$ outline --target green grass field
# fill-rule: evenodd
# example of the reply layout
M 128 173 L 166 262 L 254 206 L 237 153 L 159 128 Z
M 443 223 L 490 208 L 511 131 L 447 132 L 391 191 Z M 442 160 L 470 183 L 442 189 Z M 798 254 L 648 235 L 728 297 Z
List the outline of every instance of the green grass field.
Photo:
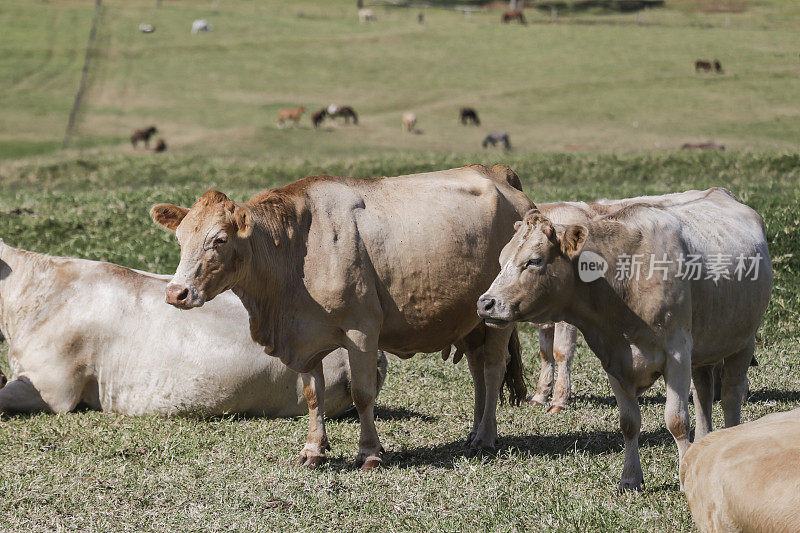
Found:
M 638 26 L 636 14 L 565 14 L 552 24 L 549 14 L 529 9 L 529 26 L 500 25 L 498 11 L 474 13 L 468 22 L 460 12 L 427 8 L 425 25 L 416 22 L 417 9 L 377 9 L 377 23 L 359 24 L 351 0 L 301 2 L 223 0 L 214 12 L 209 1 L 168 0 L 157 10 L 154 0 L 105 0 L 90 85 L 72 146 L 131 152 L 127 139 L 133 129 L 156 123 L 173 152 L 237 154 L 263 159 L 356 157 L 414 151 L 475 151 L 488 130 L 507 130 L 517 151 L 614 151 L 675 149 L 685 142 L 715 139 L 736 150 L 795 149 L 800 137 L 800 117 L 795 100 L 800 88 L 800 63 L 796 35 L 800 20 L 800 6 L 787 0 L 749 2 L 743 13 L 707 13 L 697 8 L 720 3 L 707 0 L 669 2 L 675 7 L 645 11 Z M 61 141 L 82 65 L 93 2 L 6 0 L 0 7 L 0 21 L 7 30 L 0 62 L 0 156 L 14 157 L 53 151 Z M 360 127 L 335 126 L 314 132 L 307 115 L 298 130 L 276 128 L 277 109 L 302 105 L 314 111 L 332 102 L 353 105 L 362 118 Z M 484 124 L 479 128 L 457 125 L 457 112 L 461 105 L 475 106 Z M 726 74 L 694 74 L 695 59 L 720 59 Z M 416 112 L 421 135 L 402 134 L 400 121 L 403 111 Z M 194 18 L 207 18 L 214 26 L 213 32 L 191 36 L 188 30 Z M 156 32 L 145 36 L 136 29 L 141 21 L 155 24 Z
M 210 2 L 122 0 L 105 1 L 89 91 L 69 150 L 59 149 L 78 82 L 93 10 L 89 0 L 6 0 L 0 4 L 0 106 L 0 236 L 11 245 L 52 254 L 85 257 L 168 274 L 177 266 L 179 250 L 174 238 L 149 221 L 148 207 L 163 200 L 187 205 L 210 187 L 220 188 L 239 202 L 261 189 L 319 173 L 368 177 L 426 171 L 477 163 L 508 163 L 520 174 L 526 193 L 536 202 L 657 194 L 716 185 L 727 187 L 764 216 L 776 278 L 772 299 L 759 337 L 744 421 L 800 404 L 800 157 L 796 152 L 800 131 L 797 32 L 800 28 L 800 6 L 787 0 L 745 2 L 743 12 L 707 12 L 719 1 L 668 0 L 668 7 L 637 14 L 589 13 L 551 15 L 528 9 L 529 26 L 500 26 L 498 11 L 474 13 L 468 22 L 460 12 L 427 8 L 425 26 L 416 22 L 417 9 L 376 9 L 377 23 L 359 24 L 350 0 L 297 2 L 221 0 L 215 12 Z M 378 430 L 387 452 L 385 469 L 366 473 L 350 469 L 358 438 L 358 422 L 353 417 L 330 421 L 331 462 L 315 472 L 291 466 L 305 438 L 307 418 L 280 420 L 235 417 L 163 419 L 88 412 L 3 418 L 0 430 L 0 530 L 370 530 L 691 531 L 694 527 L 677 479 L 677 450 L 663 423 L 664 389 L 661 380 L 643 397 L 641 450 L 646 489 L 640 494 L 616 494 L 623 458 L 617 408 L 600 364 L 582 342 L 574 367 L 572 409 L 553 415 L 532 407 L 498 409 L 500 448 L 496 456 L 469 459 L 460 443 L 471 424 L 472 387 L 466 364 L 452 365 L 431 353 L 404 362 L 391 357 L 389 378 L 378 400 Z M 362 121 L 358 127 L 331 124 L 314 132 L 306 116 L 297 130 L 275 128 L 277 108 L 304 105 L 312 110 L 332 102 L 354 105 Z M 166 155 L 132 151 L 127 139 L 132 129 L 157 123 L 170 147 Z M 536 329 L 522 325 L 523 354 L 530 388 L 539 370 Z M 480 151 L 480 139 L 490 130 L 508 130 L 515 152 Z M 726 143 L 725 153 L 676 152 L 682 142 L 708 139 Z M 475 106 L 485 124 L 479 128 L 457 125 L 459 106 Z M 727 73 L 695 75 L 693 61 L 719 58 Z M 418 114 L 420 135 L 402 134 L 399 116 L 408 109 Z M 215 31 L 191 37 L 189 27 L 194 18 L 208 18 Z M 139 22 L 156 24 L 154 35 L 138 33 Z M 0 343 L 0 369 L 7 373 L 6 344 Z
M 333 448 L 330 463 L 317 472 L 290 466 L 305 437 L 307 420 L 136 418 L 87 412 L 10 418 L 0 424 L 0 491 L 8 496 L 0 502 L 0 528 L 183 529 L 274 529 L 399 530 L 624 530 L 673 531 L 693 529 L 688 509 L 677 485 L 677 451 L 663 423 L 664 388 L 661 381 L 643 398 L 642 460 L 647 484 L 644 493 L 618 496 L 616 487 L 623 457 L 616 405 L 597 359 L 581 344 L 574 372 L 574 408 L 552 416 L 531 407 L 499 409 L 500 450 L 496 457 L 469 459 L 460 444 L 471 422 L 471 386 L 466 364 L 443 363 L 436 354 L 402 361 L 392 357 L 388 381 L 378 400 L 378 428 L 387 451 L 387 468 L 368 474 L 349 466 L 357 446 L 358 424 L 355 417 L 332 421 L 329 427 Z M 2 174 L 0 234 L 10 244 L 45 252 L 105 260 L 154 271 L 169 272 L 177 265 L 178 246 L 168 233 L 156 228 L 147 216 L 148 206 L 164 200 L 188 204 L 211 185 L 241 201 L 260 188 L 319 170 L 312 166 L 275 166 L 231 159 L 169 156 L 158 161 L 128 156 L 107 156 L 79 159 L 65 158 L 54 164 L 20 164 Z M 793 155 L 704 154 L 627 156 L 555 155 L 511 156 L 528 194 L 537 201 L 649 194 L 726 185 L 765 217 L 776 276 L 773 297 L 757 345 L 758 366 L 751 371 L 752 395 L 743 410 L 744 421 L 793 407 L 800 401 L 800 295 L 800 266 L 798 224 L 800 157 Z M 410 156 L 341 164 L 331 170 L 362 177 L 454 166 L 473 160 L 456 157 L 423 161 Z M 522 339 L 530 386 L 538 369 L 535 329 L 524 325 Z

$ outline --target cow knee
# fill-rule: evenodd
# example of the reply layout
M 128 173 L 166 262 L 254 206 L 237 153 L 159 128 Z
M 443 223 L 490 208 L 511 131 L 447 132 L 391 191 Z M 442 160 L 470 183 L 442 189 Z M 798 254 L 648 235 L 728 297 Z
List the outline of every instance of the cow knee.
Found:
M 673 437 L 677 439 L 686 438 L 688 435 L 688 426 L 685 414 L 678 410 L 668 410 L 665 417 L 665 421 L 668 429 Z
M 628 441 L 636 439 L 639 435 L 641 424 L 641 418 L 633 415 L 634 414 L 622 412 L 620 418 L 620 429 L 625 440 Z

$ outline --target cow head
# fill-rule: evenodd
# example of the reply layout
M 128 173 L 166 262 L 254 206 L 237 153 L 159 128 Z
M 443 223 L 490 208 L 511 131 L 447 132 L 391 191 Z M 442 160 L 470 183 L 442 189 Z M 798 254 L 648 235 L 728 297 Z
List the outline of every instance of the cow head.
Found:
M 169 204 L 161 204 L 153 206 L 150 213 L 154 221 L 162 226 L 175 232 L 181 251 L 180 262 L 175 274 L 166 288 L 166 302 L 182 309 L 199 307 L 222 292 L 233 287 L 240 278 L 245 267 L 250 264 L 252 249 L 248 241 L 252 231 L 252 215 L 246 206 L 234 204 L 224 193 L 212 190 L 207 192 L 189 209 Z
M 501 271 L 488 290 L 478 301 L 478 313 L 489 326 L 504 327 L 511 322 L 519 321 L 546 322 L 568 302 L 575 282 L 575 272 L 573 261 L 581 251 L 587 236 L 587 229 L 581 225 L 562 226 L 553 224 L 535 209 L 527 213 L 523 221 L 517 222 L 515 235 L 502 251 L 500 257 Z

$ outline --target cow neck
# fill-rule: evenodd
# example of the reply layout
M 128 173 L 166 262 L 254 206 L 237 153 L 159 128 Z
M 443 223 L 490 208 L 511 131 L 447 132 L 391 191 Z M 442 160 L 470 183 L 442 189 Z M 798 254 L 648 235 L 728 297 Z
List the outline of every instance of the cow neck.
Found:
M 608 262 L 608 270 L 603 278 L 588 283 L 580 280 L 576 261 L 573 265 L 573 275 L 574 283 L 573 292 L 564 311 L 564 319 L 578 326 L 585 335 L 590 331 L 598 332 L 601 337 L 606 332 L 617 331 L 635 317 L 629 306 L 629 297 L 632 293 L 631 282 L 627 280 L 615 280 L 615 263 L 613 259 L 623 253 L 634 253 L 641 238 L 639 232 L 630 229 L 617 222 L 598 221 L 587 224 L 588 238 L 581 251 L 591 251 L 603 257 Z
M 252 234 L 249 239 L 252 252 L 248 270 L 233 289 L 242 302 L 249 314 L 251 335 L 254 341 L 263 346 L 269 354 L 279 355 L 292 349 L 291 343 L 296 339 L 303 338 L 301 320 L 298 314 L 303 305 L 298 305 L 302 297 L 300 289 L 304 287 L 302 279 L 302 243 L 297 231 L 287 231 L 276 241 L 274 230 L 270 230 L 259 220 L 258 211 L 254 210 L 254 225 Z

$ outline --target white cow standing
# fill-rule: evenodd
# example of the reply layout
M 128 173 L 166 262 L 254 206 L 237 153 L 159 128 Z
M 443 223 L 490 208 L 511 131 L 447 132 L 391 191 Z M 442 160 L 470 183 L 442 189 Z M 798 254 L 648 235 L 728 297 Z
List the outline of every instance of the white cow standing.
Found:
M 723 360 L 721 400 L 726 428 L 739 424 L 742 403 L 747 386 L 746 374 L 753 358 L 755 334 L 768 304 L 773 278 L 762 217 L 721 188 L 656 197 L 650 197 L 581 224 L 558 224 L 536 209 L 529 212 L 500 256 L 501 272 L 478 302 L 478 312 L 489 325 L 501 327 L 517 321 L 565 321 L 577 326 L 606 371 L 620 410 L 620 425 L 625 443 L 625 457 L 620 489 L 640 489 L 644 479 L 637 444 L 642 421 L 638 399 L 662 374 L 666 384 L 665 422 L 677 445 L 681 464 L 690 444 L 688 399 L 691 381 L 695 387 L 696 440 L 712 431 L 713 367 Z M 630 269 L 638 259 L 641 268 Z
M 213 30 L 213 26 L 205 19 L 197 19 L 192 22 L 191 34 L 195 35 L 202 31 L 208 32 Z
M 242 413 L 273 417 L 300 416 L 308 411 L 301 375 L 293 372 L 251 340 L 245 308 L 234 294 L 229 291 L 195 312 L 187 313 L 164 304 L 164 291 L 169 277 L 142 272 L 107 263 L 49 256 L 12 248 L 0 240 L 0 329 L 9 342 L 10 382 L 0 390 L 0 413 L 67 412 L 82 403 L 94 409 L 134 415 L 151 414 L 165 415 Z M 351 405 L 348 353 L 340 348 L 325 359 L 326 414 L 338 416 Z M 378 381 L 379 389 L 386 376 L 386 355 L 381 353 Z
M 377 20 L 373 10 L 368 8 L 363 8 L 358 10 L 358 14 L 359 22 L 374 22 Z

